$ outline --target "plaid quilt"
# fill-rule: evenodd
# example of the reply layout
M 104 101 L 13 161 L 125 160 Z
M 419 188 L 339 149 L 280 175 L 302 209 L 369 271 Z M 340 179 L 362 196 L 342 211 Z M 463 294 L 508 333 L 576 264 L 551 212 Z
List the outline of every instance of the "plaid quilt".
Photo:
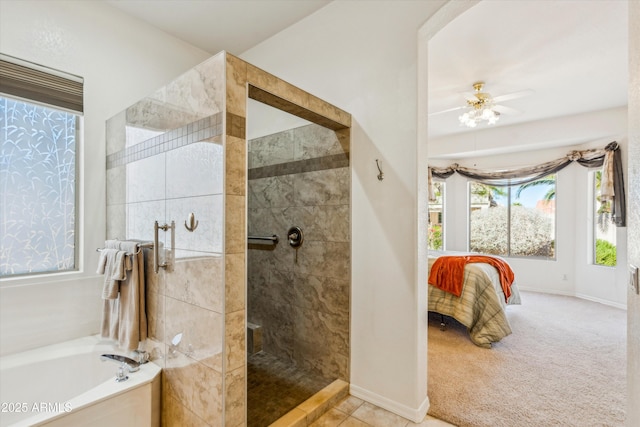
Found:
M 480 347 L 490 348 L 492 342 L 497 342 L 512 333 L 510 325 L 505 312 L 506 305 L 521 303 L 520 295 L 515 281 L 511 288 L 512 294 L 506 303 L 497 270 L 492 265 L 481 263 L 473 263 L 465 266 L 462 292 L 460 298 L 454 295 L 429 285 L 428 290 L 428 310 L 452 317 L 468 328 L 471 340 Z M 429 271 L 436 257 L 429 256 Z

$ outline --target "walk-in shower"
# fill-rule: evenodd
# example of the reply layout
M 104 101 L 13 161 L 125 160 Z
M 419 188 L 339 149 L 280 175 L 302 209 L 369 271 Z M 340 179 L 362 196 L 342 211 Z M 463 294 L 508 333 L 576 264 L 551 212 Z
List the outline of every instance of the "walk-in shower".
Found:
M 250 100 L 248 111 L 248 226 L 249 239 L 247 263 L 248 377 L 248 427 L 267 426 L 336 379 L 348 381 L 349 341 L 350 251 L 350 182 L 348 150 L 333 130 L 297 118 Z M 278 236 L 277 240 L 267 238 L 273 235 Z
M 299 405 L 301 389 L 307 397 L 335 378 L 348 381 L 349 351 L 350 235 L 349 114 L 223 51 L 107 121 L 107 239 L 157 240 L 158 255 L 146 254 L 148 338 L 146 345 L 153 362 L 163 367 L 162 402 L 163 426 L 224 425 L 236 427 L 255 424 L 247 420 L 254 403 L 272 395 L 294 395 L 286 407 Z M 257 113 L 248 121 L 247 106 L 249 98 L 307 120 L 304 125 L 269 130 L 248 143 L 247 123 L 263 129 Z M 249 236 L 266 238 L 267 245 L 249 245 Z M 269 371 L 277 372 L 282 382 L 264 381 Z M 256 383 L 260 388 L 258 400 L 253 398 Z

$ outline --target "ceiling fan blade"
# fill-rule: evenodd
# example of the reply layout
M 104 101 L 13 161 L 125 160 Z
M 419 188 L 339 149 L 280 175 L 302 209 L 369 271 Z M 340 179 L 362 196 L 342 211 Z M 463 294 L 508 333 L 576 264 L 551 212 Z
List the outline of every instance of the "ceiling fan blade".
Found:
M 500 113 L 500 114 L 511 115 L 518 115 L 523 113 L 519 110 L 501 105 L 494 105 L 491 110 L 493 110 Z
M 455 107 L 448 109 L 431 113 L 428 114 L 429 117 L 436 115 L 437 115 L 450 112 L 459 110 L 467 108 L 468 107 L 462 106 L 458 107 Z
M 508 94 L 497 96 L 493 98 L 494 103 L 495 102 L 502 102 L 528 96 L 536 92 L 530 89 L 526 90 L 520 91 Z

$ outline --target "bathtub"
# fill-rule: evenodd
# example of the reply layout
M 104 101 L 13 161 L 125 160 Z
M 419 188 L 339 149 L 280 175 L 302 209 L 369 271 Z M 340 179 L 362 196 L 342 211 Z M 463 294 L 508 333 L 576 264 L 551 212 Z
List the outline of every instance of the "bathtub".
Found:
M 79 426 L 158 427 L 160 418 L 160 367 L 153 363 L 144 364 L 138 372 L 128 373 L 129 380 L 119 383 L 114 380 L 119 366 L 114 363 L 101 361 L 99 355 L 106 353 L 124 353 L 114 351 L 112 346 L 95 336 L 90 336 L 7 356 L 0 358 L 0 427 L 37 426 L 60 427 Z

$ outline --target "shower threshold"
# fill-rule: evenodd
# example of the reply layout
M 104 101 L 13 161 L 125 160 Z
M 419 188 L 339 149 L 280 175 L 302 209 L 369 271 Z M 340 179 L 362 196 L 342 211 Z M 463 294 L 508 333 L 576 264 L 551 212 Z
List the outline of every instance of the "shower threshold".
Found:
M 269 426 L 272 427 L 305 427 L 310 425 L 320 418 L 323 414 L 336 405 L 349 395 L 349 384 L 343 380 L 337 379 L 330 384 L 293 409 Z

